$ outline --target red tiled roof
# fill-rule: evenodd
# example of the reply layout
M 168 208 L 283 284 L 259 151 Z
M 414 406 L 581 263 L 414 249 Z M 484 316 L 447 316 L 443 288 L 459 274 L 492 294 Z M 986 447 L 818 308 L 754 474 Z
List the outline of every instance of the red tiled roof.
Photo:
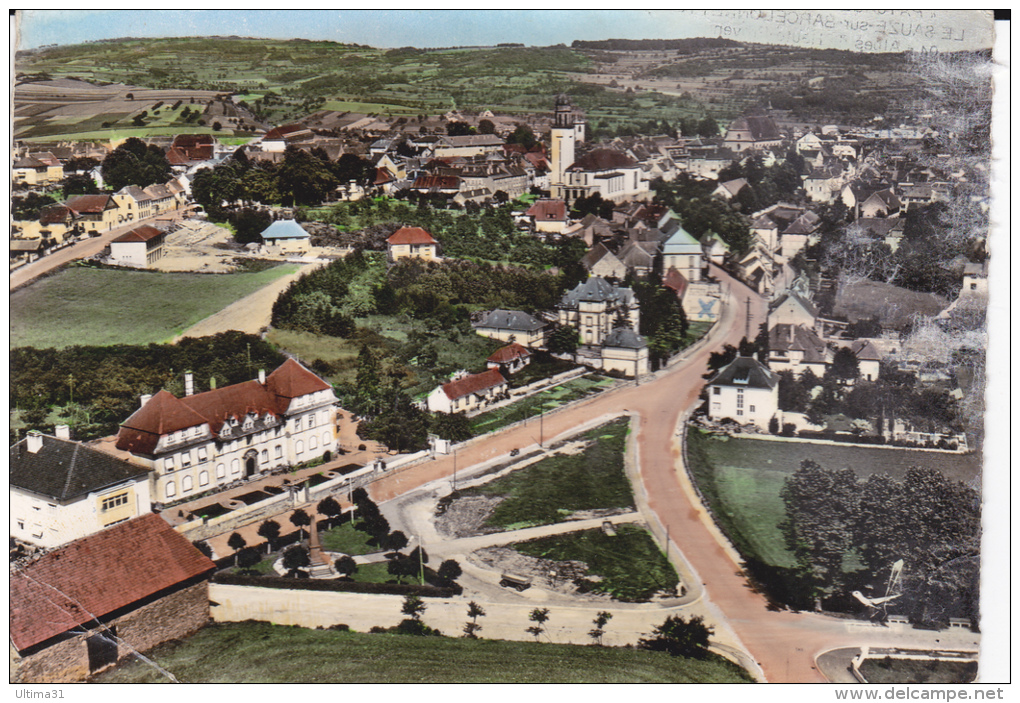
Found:
M 112 202 L 111 196 L 107 195 L 81 195 L 70 199 L 65 202 L 65 206 L 77 213 L 102 213 Z
M 211 572 L 216 565 L 201 553 L 184 537 L 172 529 L 158 514 L 149 513 L 73 542 L 45 554 L 25 567 L 12 570 L 10 576 L 10 638 L 20 652 L 95 619 L 101 618 L 166 589 Z
M 266 387 L 270 392 L 281 398 L 289 399 L 332 388 L 329 384 L 295 360 L 289 358 L 266 378 Z
M 283 125 L 275 128 L 266 133 L 263 139 L 268 140 L 282 139 L 292 134 L 308 130 L 305 126 L 298 124 L 290 124 L 288 125 Z
M 531 356 L 530 350 L 515 342 L 499 349 L 490 356 L 486 361 L 499 364 L 505 364 L 523 358 L 527 358 Z
M 185 151 L 179 148 L 171 147 L 166 153 L 167 162 L 172 166 L 181 166 L 189 164 L 191 160 Z
M 567 211 L 566 204 L 563 200 L 545 199 L 541 199 L 536 201 L 526 212 L 527 215 L 534 217 L 536 221 L 565 221 L 567 218 Z
M 65 223 L 71 215 L 71 211 L 66 206 L 60 205 L 52 205 L 44 207 L 40 211 L 39 223 L 43 225 L 48 225 L 52 224 Z
M 376 176 L 373 185 L 380 185 L 394 181 L 395 179 L 386 168 L 376 168 Z
M 145 242 L 163 235 L 162 231 L 154 227 L 147 225 L 143 225 L 133 229 L 117 238 L 113 242 Z
M 469 375 L 458 380 L 443 384 L 442 388 L 449 399 L 454 400 L 473 393 L 477 393 L 507 383 L 497 369 L 490 369 L 482 373 Z
M 293 398 L 328 389 L 330 385 L 293 359 L 288 359 L 268 376 L 264 385 L 254 380 L 231 385 L 178 399 L 163 389 L 123 423 L 118 435 L 117 448 L 139 454 L 152 454 L 161 436 L 182 429 L 208 423 L 213 433 L 218 433 L 225 420 L 232 418 L 240 419 L 250 413 L 279 416 L 285 412 Z
M 426 230 L 419 227 L 402 227 L 387 239 L 387 244 L 392 245 L 406 245 L 439 244 Z
M 166 390 L 161 390 L 122 424 L 119 432 L 116 448 L 138 454 L 151 454 L 162 435 L 206 423 L 206 419 Z
M 172 147 L 178 147 L 188 149 L 196 147 L 207 146 L 211 147 L 213 144 L 213 138 L 211 135 L 193 134 L 182 134 L 175 137 L 172 143 Z

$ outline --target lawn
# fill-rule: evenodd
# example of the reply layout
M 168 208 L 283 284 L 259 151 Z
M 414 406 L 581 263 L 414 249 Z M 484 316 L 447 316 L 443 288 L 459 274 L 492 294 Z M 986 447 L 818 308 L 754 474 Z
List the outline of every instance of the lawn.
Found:
M 568 403 L 602 391 L 614 383 L 612 379 L 591 375 L 587 375 L 524 398 L 509 405 L 476 416 L 471 419 L 471 428 L 476 435 L 492 432 L 515 422 L 532 418 L 538 424 L 538 415 L 543 412 L 548 412 Z M 537 426 L 535 440 L 539 440 Z
M 362 555 L 380 551 L 378 546 L 369 544 L 370 535 L 366 532 L 355 529 L 352 523 L 346 522 L 341 525 L 320 533 L 320 538 L 323 550 L 334 552 L 339 552 L 349 555 Z
M 297 266 L 286 264 L 257 273 L 211 274 L 186 274 L 71 267 L 26 286 L 11 295 L 11 347 L 25 346 L 62 348 L 73 345 L 91 345 L 142 344 L 166 342 L 192 325 L 241 298 L 254 292 L 278 278 L 296 271 Z
M 677 573 L 644 527 L 623 524 L 617 527 L 616 536 L 608 536 L 600 529 L 596 529 L 548 537 L 512 545 L 519 553 L 556 561 L 579 561 L 587 564 L 589 576 L 598 576 L 591 585 L 591 590 L 609 595 L 618 600 L 636 602 L 648 601 L 659 590 L 674 588 L 678 583 Z
M 980 476 L 981 458 L 979 454 L 956 454 L 857 446 L 846 446 L 713 437 L 692 429 L 688 433 L 688 456 L 695 481 L 711 507 L 719 524 L 742 553 L 776 567 L 794 567 L 795 561 L 785 542 L 778 525 L 785 517 L 785 507 L 780 496 L 786 477 L 794 473 L 804 459 L 812 459 L 825 468 L 835 469 L 851 467 L 862 480 L 872 473 L 883 472 L 899 480 L 911 466 L 927 466 L 937 469 L 950 479 L 971 483 Z
M 146 655 L 183 682 L 198 683 L 739 683 L 752 681 L 743 670 L 713 654 L 706 660 L 686 659 L 638 649 L 442 637 L 424 637 L 317 630 L 255 622 L 210 624 L 191 637 L 159 646 Z M 169 682 L 155 667 L 133 660 L 95 678 L 97 683 L 150 683 Z
M 624 469 L 624 450 L 629 428 L 629 418 L 623 418 L 588 431 L 582 436 L 592 443 L 582 452 L 575 454 L 554 454 L 532 465 L 485 484 L 464 490 L 465 495 L 506 496 L 487 519 L 487 524 L 509 530 L 564 521 L 576 511 L 615 508 L 634 509 L 634 500 Z

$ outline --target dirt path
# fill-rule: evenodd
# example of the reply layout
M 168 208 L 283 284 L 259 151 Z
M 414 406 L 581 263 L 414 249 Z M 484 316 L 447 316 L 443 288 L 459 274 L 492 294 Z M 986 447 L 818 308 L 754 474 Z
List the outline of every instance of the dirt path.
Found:
M 257 291 L 231 304 L 197 323 L 171 341 L 175 343 L 185 337 L 201 337 L 214 335 L 224 331 L 235 330 L 252 334 L 259 334 L 263 328 L 268 327 L 270 323 L 273 305 L 280 294 L 295 280 L 306 273 L 323 265 L 324 262 L 304 265 L 296 272 L 273 281 Z

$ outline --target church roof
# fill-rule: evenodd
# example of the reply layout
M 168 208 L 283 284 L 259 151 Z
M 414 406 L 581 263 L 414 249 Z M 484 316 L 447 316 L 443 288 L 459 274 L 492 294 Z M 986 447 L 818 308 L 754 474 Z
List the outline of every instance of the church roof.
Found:
M 636 161 L 620 151 L 609 148 L 597 148 L 577 159 L 568 169 L 578 171 L 604 171 L 622 168 L 633 168 L 638 165 Z

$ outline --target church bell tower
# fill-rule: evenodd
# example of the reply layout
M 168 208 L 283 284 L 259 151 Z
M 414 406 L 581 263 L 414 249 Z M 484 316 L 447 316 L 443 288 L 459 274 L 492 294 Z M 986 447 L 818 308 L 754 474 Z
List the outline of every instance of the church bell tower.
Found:
M 568 96 L 564 94 L 559 94 L 556 99 L 554 121 L 551 133 L 550 189 L 552 198 L 563 198 L 563 189 L 566 169 L 574 163 L 576 136 L 573 111 L 573 107 Z

